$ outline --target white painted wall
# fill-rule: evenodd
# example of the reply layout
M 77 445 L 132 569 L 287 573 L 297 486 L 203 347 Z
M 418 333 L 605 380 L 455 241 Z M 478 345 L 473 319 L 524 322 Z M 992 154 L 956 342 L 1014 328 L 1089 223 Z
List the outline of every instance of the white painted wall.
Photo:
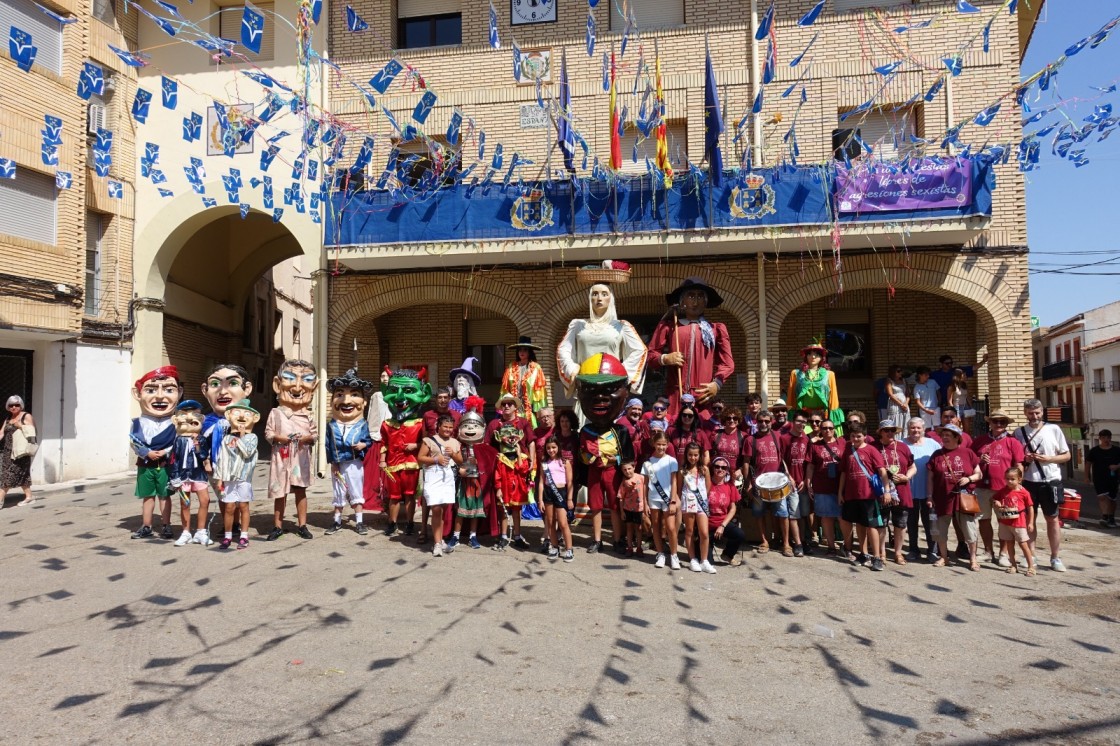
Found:
M 1097 349 L 1087 351 L 1084 355 L 1085 359 L 1086 393 L 1088 401 L 1091 434 L 1094 435 L 1105 427 L 1112 430 L 1114 434 L 1120 434 L 1120 390 L 1111 390 L 1113 379 L 1112 366 L 1120 366 L 1120 341 Z M 1102 392 L 1091 392 L 1092 370 L 1103 368 L 1106 391 Z

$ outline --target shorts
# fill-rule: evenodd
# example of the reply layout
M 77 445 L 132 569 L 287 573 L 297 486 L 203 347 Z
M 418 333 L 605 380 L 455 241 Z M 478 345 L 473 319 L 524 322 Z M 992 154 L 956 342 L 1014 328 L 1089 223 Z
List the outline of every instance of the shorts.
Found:
M 815 513 L 818 518 L 826 518 L 835 519 L 841 517 L 841 508 L 839 504 L 837 495 L 821 493 L 814 494 L 814 507 Z
M 605 509 L 613 511 L 618 509 L 617 491 L 621 478 L 621 471 L 614 466 L 604 467 L 590 466 L 588 470 L 588 509 L 593 512 L 601 511 Z
M 362 462 L 357 460 L 350 460 L 331 465 L 333 495 L 332 504 L 334 508 L 341 509 L 348 503 L 353 506 L 364 504 L 364 466 Z
M 395 501 L 411 498 L 416 495 L 421 471 L 417 468 L 410 469 L 402 469 L 391 473 L 385 472 L 383 476 L 383 484 L 390 500 Z
M 865 500 L 847 500 L 841 507 L 841 515 L 843 520 L 853 524 L 870 528 L 883 528 L 885 524 L 880 505 L 879 500 L 874 498 Z
M 1008 526 L 1000 522 L 998 530 L 998 537 L 1000 541 L 1013 541 L 1017 543 L 1026 543 L 1029 539 L 1026 528 Z
M 885 507 L 885 520 L 896 529 L 903 529 L 907 527 L 909 515 L 909 509 L 899 505 Z
M 1099 485 L 1095 484 L 1094 489 L 1098 497 L 1106 497 L 1112 500 L 1116 500 L 1118 492 L 1118 483 L 1115 481 L 1108 485 L 1101 484 Z
M 781 519 L 796 518 L 800 516 L 799 509 L 800 501 L 799 494 L 795 491 L 791 491 L 791 493 L 781 500 L 772 502 L 762 500 L 756 497 L 752 502 L 752 512 L 755 517 L 760 517 L 767 513 L 771 513 L 776 517 Z
M 206 481 L 183 481 L 175 488 L 184 493 L 199 492 L 209 491 L 209 483 Z
M 138 466 L 137 470 L 135 496 L 139 498 L 157 497 L 164 499 L 169 498 L 169 472 L 165 466 Z
M 546 506 L 550 505 L 557 508 L 566 509 L 567 505 L 567 485 L 558 485 L 556 490 L 551 489 L 546 482 L 542 496 L 542 501 Z
M 240 481 L 233 480 L 225 482 L 224 489 L 220 501 L 224 503 L 247 503 L 252 501 L 254 497 L 252 483 L 248 481 Z
M 624 510 L 624 522 L 627 524 L 641 525 L 643 522 L 644 513 L 641 511 L 636 511 Z
M 806 492 L 805 494 L 800 496 L 800 508 L 798 516 L 792 516 L 794 517 L 807 518 L 814 513 L 814 499 Z
M 1028 491 L 1038 511 L 1048 518 L 1056 517 L 1058 513 L 1058 507 L 1064 500 L 1064 492 L 1059 484 L 1057 489 L 1062 498 L 1056 501 L 1054 497 L 1054 490 L 1048 482 L 1040 482 L 1024 481 L 1023 484 Z
M 981 511 L 978 518 L 983 521 L 989 522 L 992 517 L 992 498 L 995 491 L 989 488 L 978 487 L 976 491 L 977 498 Z
M 647 500 L 650 510 L 669 511 L 669 496 L 671 492 L 666 492 L 666 498 L 663 499 L 661 495 L 651 481 L 650 483 L 651 489 L 648 490 Z
M 978 514 L 957 513 L 966 543 L 974 544 L 979 540 L 978 519 Z M 931 529 L 931 535 L 940 539 L 948 540 L 950 533 L 950 527 L 952 523 L 952 516 L 938 515 L 937 522 Z

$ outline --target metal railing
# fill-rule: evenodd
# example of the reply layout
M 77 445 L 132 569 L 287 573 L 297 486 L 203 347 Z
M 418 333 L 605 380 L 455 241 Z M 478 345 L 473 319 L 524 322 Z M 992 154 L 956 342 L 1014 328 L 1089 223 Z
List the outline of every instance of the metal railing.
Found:
M 1052 380 L 1072 376 L 1073 372 L 1072 359 L 1067 359 L 1046 365 L 1042 369 L 1041 380 Z

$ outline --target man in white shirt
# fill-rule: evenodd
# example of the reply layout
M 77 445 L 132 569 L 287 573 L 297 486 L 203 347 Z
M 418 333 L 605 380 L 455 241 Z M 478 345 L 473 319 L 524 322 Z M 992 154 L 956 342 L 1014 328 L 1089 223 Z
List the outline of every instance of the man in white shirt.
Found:
M 1015 430 L 1015 437 L 1023 444 L 1025 453 L 1023 461 L 1025 487 L 1029 492 L 1036 507 L 1036 517 L 1040 512 L 1045 518 L 1051 557 L 1050 561 L 1051 569 L 1057 572 L 1064 572 L 1065 568 L 1059 556 L 1061 534 L 1058 515 L 1058 508 L 1064 496 L 1060 465 L 1069 461 L 1071 454 L 1063 432 L 1057 425 L 1043 422 L 1043 404 L 1037 399 L 1030 399 L 1024 402 L 1024 414 L 1028 424 Z M 1027 527 L 1033 552 L 1037 536 L 1037 525 Z

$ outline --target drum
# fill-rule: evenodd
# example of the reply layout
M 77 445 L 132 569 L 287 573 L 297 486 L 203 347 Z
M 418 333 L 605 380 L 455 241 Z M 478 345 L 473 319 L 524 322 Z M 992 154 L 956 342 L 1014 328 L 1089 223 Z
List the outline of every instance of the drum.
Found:
M 764 502 L 780 502 L 792 493 L 792 484 L 787 475 L 777 472 L 761 474 L 755 480 L 755 488 L 760 499 Z
M 997 517 L 1001 519 L 1008 520 L 1019 518 L 1020 512 L 1017 508 L 1007 508 L 1003 509 L 997 510 Z

